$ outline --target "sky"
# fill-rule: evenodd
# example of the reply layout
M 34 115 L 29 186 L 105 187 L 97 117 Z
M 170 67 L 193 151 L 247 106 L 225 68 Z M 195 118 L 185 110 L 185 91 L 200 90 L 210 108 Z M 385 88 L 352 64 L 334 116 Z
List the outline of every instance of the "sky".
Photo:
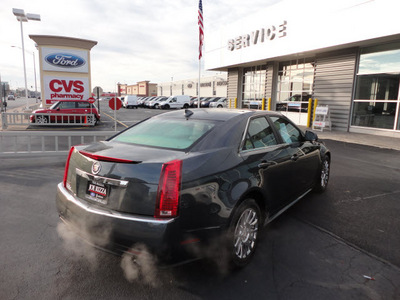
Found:
M 39 85 L 39 73 L 38 52 L 28 35 L 58 35 L 91 40 L 99 42 L 91 51 L 91 59 L 92 87 L 99 86 L 105 91 L 115 91 L 116 83 L 135 84 L 139 81 L 148 80 L 153 83 L 194 78 L 198 77 L 199 68 L 198 51 L 198 0 L 175 0 L 171 1 L 159 0 L 111 0 L 2 0 L 0 14 L 0 69 L 1 81 L 9 83 L 12 89 L 24 86 L 24 81 L 21 34 L 20 24 L 12 12 L 13 8 L 23 9 L 27 13 L 41 14 L 41 21 L 29 21 L 23 23 L 28 88 L 34 90 L 34 53 L 36 60 L 37 80 Z M 256 12 L 261 8 L 280 2 L 282 0 L 203 0 L 203 8 L 205 35 L 219 26 L 226 25 L 237 19 Z M 201 76 L 213 75 L 216 73 L 204 70 L 204 61 L 201 62 Z

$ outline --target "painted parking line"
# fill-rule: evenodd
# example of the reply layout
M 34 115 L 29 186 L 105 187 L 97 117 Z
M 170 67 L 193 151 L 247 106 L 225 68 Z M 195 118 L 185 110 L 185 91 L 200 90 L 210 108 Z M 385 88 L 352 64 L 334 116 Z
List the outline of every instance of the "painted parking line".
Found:
M 130 126 L 128 125 L 127 125 L 124 123 L 118 120 L 117 120 L 112 116 L 108 114 L 103 111 L 103 115 L 104 113 L 107 117 L 111 118 L 115 123 L 115 121 L 119 124 L 127 128 L 128 127 Z

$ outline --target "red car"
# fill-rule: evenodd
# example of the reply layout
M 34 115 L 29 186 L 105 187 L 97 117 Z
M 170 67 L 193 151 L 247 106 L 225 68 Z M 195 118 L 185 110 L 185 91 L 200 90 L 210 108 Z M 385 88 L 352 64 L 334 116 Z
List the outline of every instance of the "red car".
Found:
M 96 125 L 100 119 L 100 115 L 98 111 L 96 106 L 87 101 L 77 100 L 70 100 L 66 101 L 60 101 L 54 104 L 48 109 L 39 109 L 34 111 L 30 118 L 31 123 L 41 124 L 54 123 L 58 123 L 62 124 L 69 123 L 85 123 L 92 124 Z M 80 115 L 88 115 L 86 116 L 78 116 Z M 43 115 L 39 114 L 43 113 Z

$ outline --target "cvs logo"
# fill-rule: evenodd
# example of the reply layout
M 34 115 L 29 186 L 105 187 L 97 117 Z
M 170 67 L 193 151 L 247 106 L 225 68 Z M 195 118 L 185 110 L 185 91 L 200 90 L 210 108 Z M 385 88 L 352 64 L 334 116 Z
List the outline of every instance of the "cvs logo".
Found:
M 84 92 L 84 84 L 82 81 L 78 80 L 68 80 L 70 81 L 55 79 L 50 81 L 49 86 L 51 91 L 55 92 L 59 92 L 64 91 L 70 94 L 71 90 L 76 93 L 80 93 Z

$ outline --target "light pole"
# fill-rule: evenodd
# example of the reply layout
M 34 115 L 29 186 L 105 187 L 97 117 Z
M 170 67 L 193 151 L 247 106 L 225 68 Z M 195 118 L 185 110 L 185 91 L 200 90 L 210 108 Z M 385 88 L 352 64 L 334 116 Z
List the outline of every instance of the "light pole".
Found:
M 24 72 L 25 88 L 25 95 L 27 103 L 26 104 L 26 110 L 27 108 L 28 110 L 29 106 L 27 87 L 26 67 L 25 60 L 25 51 L 24 44 L 23 31 L 23 27 L 22 22 L 26 22 L 29 20 L 41 21 L 40 15 L 38 14 L 31 14 L 29 13 L 25 14 L 24 10 L 20 9 L 13 8 L 13 14 L 18 18 L 16 19 L 20 22 L 21 34 L 22 47 L 23 61 Z M 35 75 L 36 77 L 36 73 L 35 71 Z
M 34 72 L 35 88 L 35 101 L 37 104 L 37 86 L 36 69 L 35 56 L 35 52 L 33 51 L 32 53 L 26 50 L 24 51 L 26 52 L 33 55 L 33 60 Z M 22 50 L 22 48 L 18 46 L 12 46 L 10 47 L 17 48 L 18 48 Z

